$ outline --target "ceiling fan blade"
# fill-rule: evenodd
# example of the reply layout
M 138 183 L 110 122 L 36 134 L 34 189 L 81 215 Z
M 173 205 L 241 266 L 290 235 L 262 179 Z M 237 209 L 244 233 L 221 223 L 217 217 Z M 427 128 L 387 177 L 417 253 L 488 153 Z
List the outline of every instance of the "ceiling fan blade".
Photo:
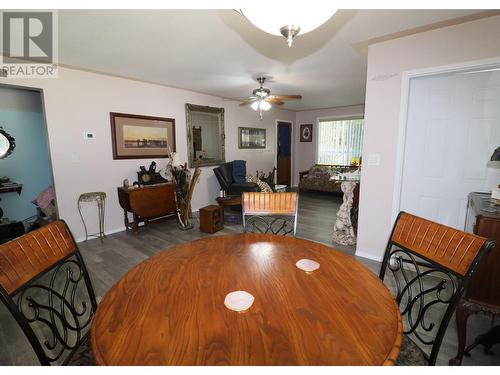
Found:
M 283 105 L 284 103 L 283 101 L 277 98 L 269 98 L 269 97 L 264 100 L 270 103 L 270 104 L 277 105 Z
M 279 100 L 298 100 L 302 99 L 302 96 L 300 95 L 271 95 L 267 98 L 271 98 L 273 99 L 275 98 Z
M 250 98 L 247 96 L 245 97 L 231 97 L 223 98 L 223 101 L 244 101 Z
M 247 99 L 241 103 L 240 102 L 239 106 L 243 106 L 251 104 L 259 99 L 257 98 L 249 98 Z

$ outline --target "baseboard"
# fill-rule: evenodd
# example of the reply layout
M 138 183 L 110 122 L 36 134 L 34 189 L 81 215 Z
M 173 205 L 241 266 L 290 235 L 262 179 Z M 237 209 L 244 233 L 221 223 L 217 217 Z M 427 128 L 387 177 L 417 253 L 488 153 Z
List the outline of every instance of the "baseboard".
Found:
M 364 258 L 378 262 L 382 262 L 383 258 L 383 256 L 375 256 L 372 254 L 360 251 L 356 251 L 355 254 L 355 256 Z
M 125 226 L 123 226 L 121 227 L 105 231 L 105 235 L 109 235 L 120 232 L 125 231 Z M 75 241 L 78 243 L 83 242 L 85 241 L 85 237 L 80 237 L 75 239 Z M 98 237 L 90 237 L 89 240 L 91 239 L 95 239 Z

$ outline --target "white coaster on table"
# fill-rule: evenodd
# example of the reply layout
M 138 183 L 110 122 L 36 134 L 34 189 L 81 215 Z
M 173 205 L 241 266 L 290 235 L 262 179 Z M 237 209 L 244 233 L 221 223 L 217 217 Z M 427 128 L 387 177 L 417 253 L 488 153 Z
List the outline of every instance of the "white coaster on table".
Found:
M 253 303 L 255 298 L 249 293 L 245 291 L 235 291 L 226 295 L 224 302 L 224 305 L 229 309 L 237 312 L 241 312 L 246 310 L 250 308 Z
M 319 263 L 309 259 L 300 259 L 296 264 L 297 267 L 302 270 L 306 272 L 312 272 L 316 270 L 320 267 L 320 264 Z

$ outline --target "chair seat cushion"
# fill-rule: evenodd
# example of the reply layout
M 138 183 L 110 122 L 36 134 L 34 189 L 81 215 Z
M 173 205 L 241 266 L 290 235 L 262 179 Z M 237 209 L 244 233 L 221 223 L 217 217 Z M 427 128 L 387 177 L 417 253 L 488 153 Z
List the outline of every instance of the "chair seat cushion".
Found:
M 398 366 L 427 366 L 428 363 L 421 349 L 410 339 L 405 335 L 403 338 L 401 347 L 400 352 L 395 364 Z

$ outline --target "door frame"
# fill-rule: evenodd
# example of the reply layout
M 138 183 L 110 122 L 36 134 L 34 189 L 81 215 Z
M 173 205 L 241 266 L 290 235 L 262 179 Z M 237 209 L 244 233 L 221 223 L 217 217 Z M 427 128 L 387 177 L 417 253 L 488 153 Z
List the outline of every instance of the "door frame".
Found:
M 392 210 L 392 222 L 395 221 L 400 210 L 401 202 L 401 197 L 403 181 L 403 173 L 407 127 L 408 123 L 408 111 L 409 105 L 410 83 L 412 79 L 420 77 L 428 77 L 442 74 L 466 71 L 474 69 L 481 69 L 496 68 L 500 67 L 500 57 L 486 59 L 474 60 L 458 63 L 427 68 L 406 71 L 402 72 L 401 79 L 401 93 L 400 114 L 398 124 L 398 136 L 396 158 L 396 169 L 395 173 L 394 186 Z
M 294 160 L 295 156 L 294 149 L 294 134 L 293 130 L 294 126 L 294 121 L 290 120 L 286 120 L 276 119 L 275 122 L 275 127 L 274 131 L 275 135 L 274 144 L 274 163 L 277 169 L 277 153 L 278 147 L 277 142 L 278 144 L 278 122 L 290 123 L 290 184 L 289 188 L 293 187 L 295 178 L 294 173 Z M 275 174 L 275 184 L 277 180 L 277 173 Z
M 56 218 L 59 219 L 60 217 L 59 206 L 57 203 L 58 196 L 57 192 L 57 188 L 55 183 L 54 166 L 49 135 L 49 131 L 47 117 L 46 105 L 44 93 L 44 89 L 39 87 L 26 86 L 17 84 L 12 84 L 0 82 L 0 87 L 15 89 L 25 90 L 38 92 L 40 96 L 42 113 L 44 125 L 45 133 L 45 141 L 47 146 L 48 156 L 50 166 L 51 178 L 52 186 L 54 190 L 56 205 Z

